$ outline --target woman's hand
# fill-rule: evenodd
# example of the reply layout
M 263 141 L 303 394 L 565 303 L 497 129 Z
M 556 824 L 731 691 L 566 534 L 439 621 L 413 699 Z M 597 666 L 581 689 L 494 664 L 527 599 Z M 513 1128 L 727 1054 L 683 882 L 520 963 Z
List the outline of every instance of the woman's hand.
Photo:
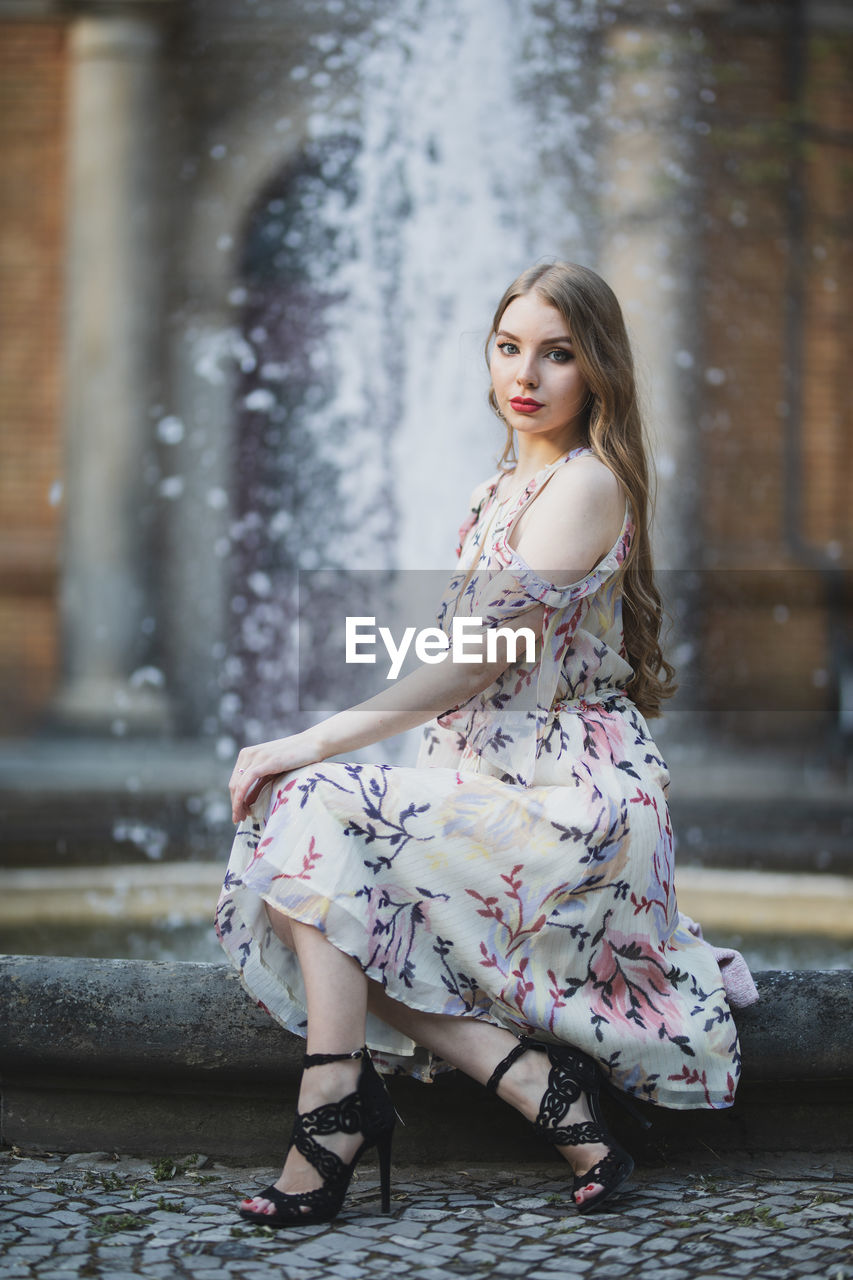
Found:
M 326 757 L 318 738 L 313 731 L 309 730 L 285 738 L 244 748 L 239 753 L 229 784 L 232 807 L 232 818 L 236 825 L 244 820 L 266 781 L 282 774 L 319 761 Z
M 242 749 L 229 782 L 234 823 L 239 823 L 246 817 L 266 781 L 287 772 L 367 746 L 409 730 L 461 704 L 494 682 L 511 661 L 507 637 L 520 626 L 529 626 L 537 635 L 542 631 L 543 605 L 537 605 L 504 621 L 495 644 L 495 657 L 473 662 L 470 657 L 459 663 L 425 664 L 359 705 L 337 713 L 319 724 L 296 735 Z M 489 628 L 483 628 L 481 653 L 488 649 L 484 639 Z

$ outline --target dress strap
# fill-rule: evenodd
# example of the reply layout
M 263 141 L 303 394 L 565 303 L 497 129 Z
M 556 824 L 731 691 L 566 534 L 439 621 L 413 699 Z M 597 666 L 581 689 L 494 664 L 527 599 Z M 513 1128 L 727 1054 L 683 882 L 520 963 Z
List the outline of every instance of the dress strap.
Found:
M 583 445 L 578 447 L 559 457 L 536 473 L 521 492 L 507 514 L 505 526 L 505 536 L 507 536 L 519 514 L 529 502 L 539 491 L 557 469 L 569 461 L 584 454 L 591 454 L 595 453 L 589 446 Z

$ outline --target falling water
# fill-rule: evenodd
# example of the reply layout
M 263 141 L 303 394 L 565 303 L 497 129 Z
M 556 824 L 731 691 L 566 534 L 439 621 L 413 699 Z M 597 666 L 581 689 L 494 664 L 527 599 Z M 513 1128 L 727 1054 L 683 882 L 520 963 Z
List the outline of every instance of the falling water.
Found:
M 360 31 L 314 36 L 319 68 L 295 68 L 309 96 L 307 135 L 300 159 L 263 192 L 248 229 L 243 267 L 248 293 L 244 337 L 253 352 L 241 390 L 241 495 L 235 531 L 240 575 L 234 597 L 240 692 L 230 691 L 223 710 L 257 730 L 294 707 L 293 570 L 319 568 L 448 568 L 469 489 L 493 470 L 504 434 L 486 406 L 487 379 L 481 348 L 495 303 L 511 278 L 532 261 L 559 256 L 594 261 L 596 212 L 595 169 L 599 8 L 586 0 L 550 5 L 547 13 L 506 0 L 402 0 L 393 6 L 367 4 L 368 20 Z

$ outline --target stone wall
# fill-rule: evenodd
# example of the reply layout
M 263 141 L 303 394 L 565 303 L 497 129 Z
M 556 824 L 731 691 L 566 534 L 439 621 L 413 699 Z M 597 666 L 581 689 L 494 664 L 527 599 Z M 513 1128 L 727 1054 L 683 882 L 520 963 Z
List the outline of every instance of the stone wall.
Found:
M 53 1151 L 101 1150 L 153 1154 L 192 1150 L 243 1161 L 278 1159 L 295 1099 L 304 1042 L 281 1029 L 245 996 L 235 973 L 221 965 L 14 956 L 0 958 L 0 1069 L 2 1084 L 2 1143 Z M 641 1105 L 651 1126 L 646 1135 L 618 1110 L 613 1118 L 633 1150 L 647 1160 L 698 1150 L 754 1152 L 837 1149 L 839 1135 L 851 1121 L 853 977 L 849 972 L 757 973 L 760 1003 L 734 1013 L 745 1067 L 734 1107 L 723 1112 L 666 1110 Z M 455 1159 L 538 1160 L 543 1152 L 520 1117 L 456 1071 L 427 1086 L 405 1079 L 391 1079 L 391 1091 L 406 1124 L 400 1135 L 399 1158 L 415 1164 Z

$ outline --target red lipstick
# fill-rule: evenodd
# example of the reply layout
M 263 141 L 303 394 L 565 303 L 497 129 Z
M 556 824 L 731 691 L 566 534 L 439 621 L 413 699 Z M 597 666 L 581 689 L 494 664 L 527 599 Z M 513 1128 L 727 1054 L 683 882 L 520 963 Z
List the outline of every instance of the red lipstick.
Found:
M 543 404 L 531 398 L 513 398 L 509 402 L 514 411 L 525 413 L 534 413 L 543 407 Z

